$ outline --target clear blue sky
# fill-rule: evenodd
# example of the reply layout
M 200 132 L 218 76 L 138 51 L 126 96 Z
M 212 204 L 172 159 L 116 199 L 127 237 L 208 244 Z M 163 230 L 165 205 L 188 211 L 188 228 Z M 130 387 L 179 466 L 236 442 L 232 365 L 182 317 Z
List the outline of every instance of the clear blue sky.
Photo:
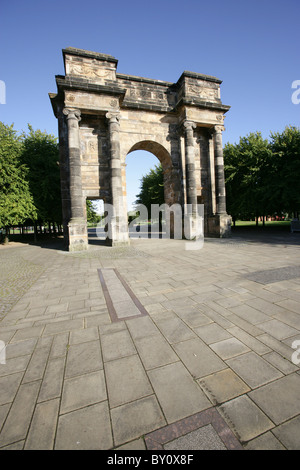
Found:
M 0 32 L 1 56 L 0 79 L 6 84 L 6 104 L 0 104 L 0 121 L 9 124 L 13 123 L 17 131 L 27 130 L 27 122 L 35 129 L 45 130 L 57 136 L 57 123 L 50 104 L 48 92 L 56 92 L 55 75 L 64 73 L 61 49 L 71 46 L 112 55 L 118 59 L 118 72 L 168 81 L 176 82 L 184 70 L 213 75 L 223 80 L 221 87 L 221 98 L 224 104 L 232 106 L 225 120 L 226 130 L 223 134 L 223 142 L 236 142 L 250 132 L 261 131 L 263 136 L 268 138 L 271 132 L 281 132 L 287 124 L 300 127 L 300 106 L 292 103 L 292 82 L 300 79 L 299 53 L 300 35 L 300 0 L 212 0 L 154 0 L 147 2 L 135 0 L 90 0 L 85 2 L 77 0 L 0 0 L 1 27 Z M 148 169 L 147 165 L 153 166 L 155 159 L 145 160 L 140 171 L 137 164 L 131 165 L 132 154 L 128 160 L 128 171 L 134 165 L 135 171 L 131 178 L 137 181 Z

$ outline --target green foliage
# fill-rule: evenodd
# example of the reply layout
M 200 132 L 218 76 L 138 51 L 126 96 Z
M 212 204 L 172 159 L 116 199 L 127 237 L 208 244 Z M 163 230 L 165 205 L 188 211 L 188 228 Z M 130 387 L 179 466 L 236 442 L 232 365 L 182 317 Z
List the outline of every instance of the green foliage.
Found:
M 138 199 L 134 202 L 138 210 L 138 204 L 143 204 L 147 208 L 149 215 L 151 208 L 151 204 L 158 204 L 160 205 L 164 203 L 164 187 L 163 170 L 161 164 L 155 165 L 155 169 L 151 169 L 149 173 L 142 177 L 141 182 L 141 188 L 140 193 L 136 197 Z
M 245 137 L 241 137 L 239 143 L 235 145 L 231 144 L 226 144 L 224 150 L 224 157 L 225 173 L 227 196 L 227 210 L 233 217 L 238 218 L 242 216 L 249 217 L 264 214 L 269 201 L 266 195 L 266 178 L 267 170 L 272 155 L 268 141 L 262 138 L 261 133 L 257 133 L 251 133 Z
M 27 219 L 35 219 L 37 215 L 36 209 L 29 185 L 28 180 L 28 167 L 23 163 L 21 158 L 23 149 L 23 144 L 22 140 L 16 133 L 12 125 L 8 126 L 0 122 L 0 227 L 7 227 L 17 224 L 22 223 Z
M 96 224 L 100 222 L 101 218 L 101 216 L 97 214 L 95 204 L 92 200 L 86 200 L 86 206 L 87 218 L 87 222 L 91 224 Z
M 284 133 L 271 133 L 271 144 L 270 142 L 274 160 L 274 166 L 272 174 L 273 181 L 276 182 L 273 186 L 273 201 L 280 201 L 283 210 L 287 212 L 294 212 L 295 216 L 300 210 L 300 129 L 292 126 L 285 127 Z
M 294 127 L 287 127 L 283 133 L 271 134 L 271 142 L 262 138 L 261 132 L 251 133 L 245 137 L 241 137 L 238 144 L 226 144 L 224 150 L 224 162 L 226 186 L 227 212 L 232 215 L 233 219 L 244 219 L 284 212 L 296 211 L 300 209 L 299 183 L 300 175 L 300 130 Z
M 38 214 L 37 217 L 40 222 L 44 223 L 49 221 L 54 222 L 61 223 L 61 199 L 60 182 L 59 159 L 59 153 L 57 139 L 53 136 L 39 130 L 34 131 L 32 126 L 28 125 L 29 133 L 22 136 L 23 142 L 22 161 L 28 168 L 28 177 L 30 188 Z

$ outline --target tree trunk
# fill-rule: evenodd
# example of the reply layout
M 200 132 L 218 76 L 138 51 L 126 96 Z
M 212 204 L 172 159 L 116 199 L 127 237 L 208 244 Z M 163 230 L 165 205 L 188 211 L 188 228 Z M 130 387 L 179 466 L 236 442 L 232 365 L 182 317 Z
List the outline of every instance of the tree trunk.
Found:
M 37 225 L 35 221 L 34 222 L 34 243 L 38 242 L 37 241 Z
M 8 226 L 6 226 L 5 229 L 5 231 L 4 244 L 8 244 L 9 242 L 9 236 L 10 230 Z

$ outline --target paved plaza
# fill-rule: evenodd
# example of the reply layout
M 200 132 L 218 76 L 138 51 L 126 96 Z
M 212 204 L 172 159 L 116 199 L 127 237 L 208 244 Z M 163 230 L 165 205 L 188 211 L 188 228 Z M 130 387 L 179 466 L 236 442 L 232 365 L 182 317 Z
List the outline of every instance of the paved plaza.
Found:
M 0 356 L 0 449 L 69 449 L 183 450 L 210 449 L 289 449 L 300 449 L 300 233 L 288 233 L 252 235 L 248 233 L 227 239 L 206 239 L 201 250 L 188 249 L 185 240 L 131 240 L 130 247 L 117 248 L 91 244 L 87 252 L 75 253 L 63 251 L 60 241 L 39 246 L 21 244 L 0 248 L 0 295 L 0 345 L 6 345 Z

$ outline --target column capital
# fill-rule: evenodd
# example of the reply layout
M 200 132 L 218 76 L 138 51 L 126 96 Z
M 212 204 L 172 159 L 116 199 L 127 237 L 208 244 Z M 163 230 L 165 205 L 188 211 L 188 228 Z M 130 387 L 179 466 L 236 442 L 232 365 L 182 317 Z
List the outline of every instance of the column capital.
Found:
M 223 125 L 215 125 L 214 128 L 214 133 L 222 133 L 225 129 Z
M 186 131 L 192 130 L 196 128 L 196 123 L 192 121 L 188 120 L 184 120 L 186 121 L 183 121 L 183 126 Z
M 118 112 L 107 112 L 106 115 L 106 117 L 110 123 L 119 123 L 120 117 L 120 113 Z
M 74 119 L 78 121 L 78 123 L 81 119 L 81 112 L 79 109 L 73 108 L 64 108 L 63 110 L 63 114 L 65 115 L 67 120 L 72 119 Z

